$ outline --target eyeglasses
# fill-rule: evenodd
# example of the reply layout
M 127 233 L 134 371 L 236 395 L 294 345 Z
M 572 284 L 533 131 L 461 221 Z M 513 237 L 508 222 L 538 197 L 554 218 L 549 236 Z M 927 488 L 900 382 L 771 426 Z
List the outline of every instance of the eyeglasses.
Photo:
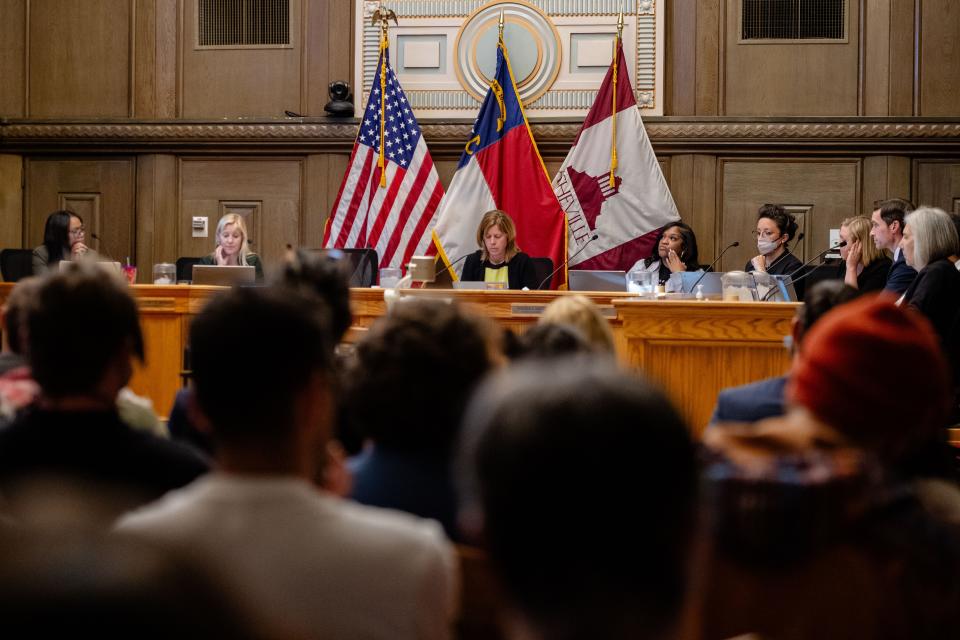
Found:
M 81 227 L 78 228 L 73 230 L 69 230 L 69 235 L 75 237 L 77 237 L 85 234 L 85 228 L 81 226 Z
M 752 235 L 755 239 L 761 239 L 769 241 L 776 238 L 774 237 L 779 237 L 779 234 L 769 231 L 758 232 L 753 230 Z

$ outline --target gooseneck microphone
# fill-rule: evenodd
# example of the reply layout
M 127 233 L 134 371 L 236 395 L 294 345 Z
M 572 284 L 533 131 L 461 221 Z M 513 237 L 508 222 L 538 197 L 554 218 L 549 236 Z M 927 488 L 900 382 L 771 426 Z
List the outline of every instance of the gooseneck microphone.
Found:
M 594 233 L 574 254 L 570 256 L 555 269 L 537 286 L 537 290 L 541 290 L 544 285 L 552 280 L 553 276 L 568 265 L 570 261 L 586 249 L 588 245 L 599 238 L 599 233 Z
M 841 241 L 837 244 L 829 247 L 816 255 L 811 259 L 793 271 L 785 275 L 791 284 L 795 284 L 813 273 L 812 269 L 798 278 L 794 279 L 793 277 L 829 252 L 838 249 L 847 245 L 847 241 Z M 776 292 L 777 288 L 773 287 L 766 293 L 761 301 L 767 301 L 771 294 Z
M 717 257 L 704 271 L 698 279 L 691 287 L 691 292 L 695 290 L 697 285 L 699 285 L 708 272 L 712 271 L 713 267 L 718 263 L 726 252 L 730 249 L 740 245 L 739 241 L 734 241 L 723 249 Z
M 476 253 L 474 250 L 458 258 L 449 265 L 442 268 L 437 271 L 434 276 L 435 278 L 445 272 L 451 269 L 456 265 L 471 255 Z

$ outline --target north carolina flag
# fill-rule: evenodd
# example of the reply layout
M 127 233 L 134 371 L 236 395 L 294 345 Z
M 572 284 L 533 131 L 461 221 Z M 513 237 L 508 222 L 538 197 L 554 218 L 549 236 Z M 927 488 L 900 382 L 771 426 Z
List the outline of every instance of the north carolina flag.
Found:
M 411 256 L 432 252 L 431 230 L 444 191 L 420 129 L 389 61 L 389 52 L 384 38 L 381 43 L 381 53 L 368 104 L 363 114 L 349 165 L 325 228 L 323 246 L 327 248 L 376 248 L 381 267 L 405 267 Z
M 569 232 L 568 250 L 571 257 L 596 233 L 600 236 L 571 261 L 568 267 L 584 270 L 627 270 L 640 259 L 650 255 L 658 230 L 669 222 L 679 220 L 680 216 L 643 126 L 630 81 L 622 45 L 618 38 L 615 57 L 579 134 L 553 182 L 554 191 L 567 216 Z
M 563 263 L 565 254 L 566 222 L 525 117 L 502 38 L 498 43 L 496 72 L 450 185 L 440 205 L 438 221 L 433 236 L 441 260 L 447 265 L 478 249 L 476 234 L 482 215 L 493 209 L 500 209 L 508 213 L 516 224 L 518 248 L 532 257 L 550 257 L 556 269 Z M 550 284 L 553 288 L 565 282 L 565 270 L 561 269 Z M 452 277 L 457 280 L 462 269 L 461 262 Z

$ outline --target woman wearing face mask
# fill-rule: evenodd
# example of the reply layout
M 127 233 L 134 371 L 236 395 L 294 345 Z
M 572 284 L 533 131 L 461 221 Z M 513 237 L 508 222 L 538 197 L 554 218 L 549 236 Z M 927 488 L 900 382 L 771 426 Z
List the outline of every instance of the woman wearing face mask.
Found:
M 231 266 L 255 266 L 256 279 L 261 281 L 264 277 L 262 265 L 258 256 L 248 251 L 247 231 L 243 217 L 237 214 L 226 214 L 218 221 L 216 236 L 216 247 L 214 252 L 202 258 L 199 264 L 206 265 Z
M 750 272 L 755 271 L 764 272 L 774 275 L 785 275 L 793 273 L 802 266 L 802 262 L 791 253 L 788 244 L 795 237 L 798 227 L 795 217 L 779 205 L 764 204 L 759 210 L 755 236 L 759 253 L 746 264 L 744 270 Z
M 656 272 L 658 276 L 659 285 L 667 284 L 671 274 L 686 271 L 695 272 L 701 269 L 696 238 L 691 226 L 679 221 L 667 225 L 661 229 L 650 256 L 639 261 L 632 266 L 630 271 Z
M 536 289 L 538 285 L 533 265 L 528 255 L 520 251 L 516 243 L 516 232 L 514 223 L 506 212 L 499 210 L 492 210 L 483 215 L 477 233 L 477 243 L 480 249 L 466 259 L 461 277 L 462 281 L 480 281 L 490 283 L 504 283 L 508 289 L 521 289 L 525 287 L 531 290 Z

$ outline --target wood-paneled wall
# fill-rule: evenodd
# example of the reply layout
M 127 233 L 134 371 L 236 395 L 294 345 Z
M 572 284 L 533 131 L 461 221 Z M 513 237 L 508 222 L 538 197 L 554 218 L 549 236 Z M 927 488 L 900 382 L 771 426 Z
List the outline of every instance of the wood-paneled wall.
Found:
M 276 127 L 284 110 L 321 115 L 329 81 L 353 77 L 354 21 L 352 0 L 291 0 L 291 47 L 276 49 L 197 49 L 194 0 L 0 0 L 0 119 L 0 156 L 0 242 L 4 246 L 35 246 L 46 214 L 64 201 L 91 213 L 105 253 L 120 259 L 130 255 L 140 266 L 141 281 L 147 281 L 152 264 L 212 250 L 215 221 L 223 211 L 238 207 L 250 212 L 255 249 L 269 262 L 279 258 L 286 243 L 317 246 L 349 157 L 352 129 L 343 126 L 334 134 L 251 133 L 247 138 L 230 137 L 211 123 Z M 702 261 L 710 261 L 726 243 L 739 239 L 741 247 L 725 256 L 723 268 L 739 267 L 750 256 L 756 207 L 770 200 L 809 208 L 810 222 L 797 253 L 814 252 L 826 242 L 826 231 L 853 213 L 868 213 L 874 200 L 899 195 L 952 210 L 960 197 L 960 136 L 955 131 L 912 134 L 906 140 L 896 131 L 879 132 L 887 143 L 870 145 L 873 128 L 918 126 L 912 116 L 937 116 L 934 129 L 960 115 L 960 9 L 954 0 L 848 0 L 846 40 L 835 43 L 744 44 L 738 41 L 739 0 L 673 0 L 667 4 L 665 87 L 665 117 L 648 120 L 648 130 L 682 215 L 699 234 Z M 424 128 L 443 184 L 450 183 L 463 140 L 443 132 L 447 122 Z M 576 130 L 568 125 L 558 134 L 548 122 L 538 133 L 548 174 L 558 169 Z M 25 142 L 9 142 L 3 130 L 21 121 L 81 122 L 82 134 L 53 129 Z M 818 115 L 830 118 L 824 138 L 806 139 L 801 118 Z M 194 214 L 209 218 L 210 236 L 193 239 L 189 221 Z M 187 128 L 211 125 L 203 134 L 148 130 L 172 122 Z M 128 123 L 133 132 L 124 138 L 101 132 L 102 123 Z M 859 117 L 891 117 L 866 126 Z

